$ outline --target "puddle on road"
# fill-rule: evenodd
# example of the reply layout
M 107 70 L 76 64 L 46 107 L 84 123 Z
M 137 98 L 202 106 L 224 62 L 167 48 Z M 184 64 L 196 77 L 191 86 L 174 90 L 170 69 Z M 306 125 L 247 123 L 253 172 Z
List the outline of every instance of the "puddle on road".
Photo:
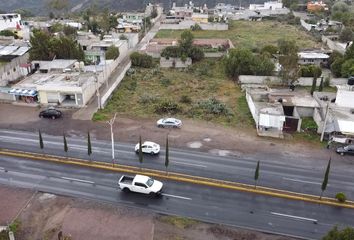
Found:
M 191 142 L 187 143 L 187 146 L 190 148 L 194 148 L 195 149 L 200 148 L 204 145 L 199 141 L 193 141 L 195 142 Z

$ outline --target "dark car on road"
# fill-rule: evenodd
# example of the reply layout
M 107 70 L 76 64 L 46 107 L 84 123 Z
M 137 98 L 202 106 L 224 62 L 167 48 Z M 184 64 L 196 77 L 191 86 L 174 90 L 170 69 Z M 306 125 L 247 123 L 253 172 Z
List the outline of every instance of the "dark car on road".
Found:
M 44 110 L 39 113 L 39 117 L 42 118 L 50 118 L 54 119 L 59 118 L 62 116 L 62 112 L 56 109 L 52 108 L 47 108 L 49 109 Z
M 341 155 L 354 155 L 354 145 L 349 145 L 342 147 L 338 147 L 336 150 L 337 153 Z

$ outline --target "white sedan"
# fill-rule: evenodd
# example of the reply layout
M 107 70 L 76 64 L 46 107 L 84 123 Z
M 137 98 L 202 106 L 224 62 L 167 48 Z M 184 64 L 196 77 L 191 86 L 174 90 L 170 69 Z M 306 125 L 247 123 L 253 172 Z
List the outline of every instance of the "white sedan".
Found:
M 154 155 L 159 153 L 160 151 L 160 145 L 156 143 L 150 141 L 146 141 L 142 143 L 142 152 Z M 139 153 L 139 143 L 137 143 L 135 147 L 135 152 L 138 153 Z
M 174 118 L 162 118 L 157 121 L 157 126 L 160 127 L 169 127 L 180 128 L 182 125 L 182 121 L 178 119 Z

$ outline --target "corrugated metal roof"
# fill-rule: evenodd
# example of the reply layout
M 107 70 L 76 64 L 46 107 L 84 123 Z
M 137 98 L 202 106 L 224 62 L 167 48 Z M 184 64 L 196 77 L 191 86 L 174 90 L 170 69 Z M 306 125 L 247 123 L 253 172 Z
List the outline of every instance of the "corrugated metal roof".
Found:
M 28 47 L 20 47 L 12 53 L 10 55 L 22 56 L 23 55 L 31 48 Z
M 18 46 L 7 46 L 1 49 L 0 50 L 0 55 L 6 55 L 4 56 L 8 55 L 12 55 L 10 54 L 18 49 Z

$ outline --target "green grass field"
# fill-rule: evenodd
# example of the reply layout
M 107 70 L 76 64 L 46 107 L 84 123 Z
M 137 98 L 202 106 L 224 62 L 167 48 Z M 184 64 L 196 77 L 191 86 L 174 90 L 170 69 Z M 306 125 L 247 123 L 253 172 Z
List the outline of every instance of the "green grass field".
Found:
M 229 30 L 225 31 L 212 31 L 208 30 L 202 31 L 193 31 L 195 38 L 227 38 L 231 40 L 236 47 L 243 47 L 253 49 L 257 48 L 259 49 L 266 45 L 277 45 L 278 39 L 284 38 L 290 40 L 295 40 L 300 48 L 308 48 L 319 47 L 321 43 L 317 43 L 313 37 L 296 26 L 284 24 L 276 21 L 262 21 L 258 22 L 250 21 L 230 21 L 229 26 Z M 179 38 L 182 31 L 178 30 L 161 30 L 157 33 L 156 38 Z
M 106 120 L 110 118 L 114 112 L 128 116 L 141 117 L 159 117 L 171 115 L 183 118 L 201 119 L 221 124 L 225 126 L 239 126 L 245 128 L 252 128 L 253 124 L 253 120 L 249 111 L 244 94 L 236 84 L 225 76 L 220 61 L 210 60 L 206 59 L 185 70 L 171 69 L 146 69 L 136 68 L 136 73 L 130 76 L 126 76 L 121 83 L 120 87 L 115 91 L 106 108 L 95 114 L 93 120 L 100 121 Z M 158 112 L 155 110 L 166 102 L 173 105 L 177 105 L 178 110 L 170 114 L 163 112 Z M 213 98 L 218 100 L 213 102 Z

